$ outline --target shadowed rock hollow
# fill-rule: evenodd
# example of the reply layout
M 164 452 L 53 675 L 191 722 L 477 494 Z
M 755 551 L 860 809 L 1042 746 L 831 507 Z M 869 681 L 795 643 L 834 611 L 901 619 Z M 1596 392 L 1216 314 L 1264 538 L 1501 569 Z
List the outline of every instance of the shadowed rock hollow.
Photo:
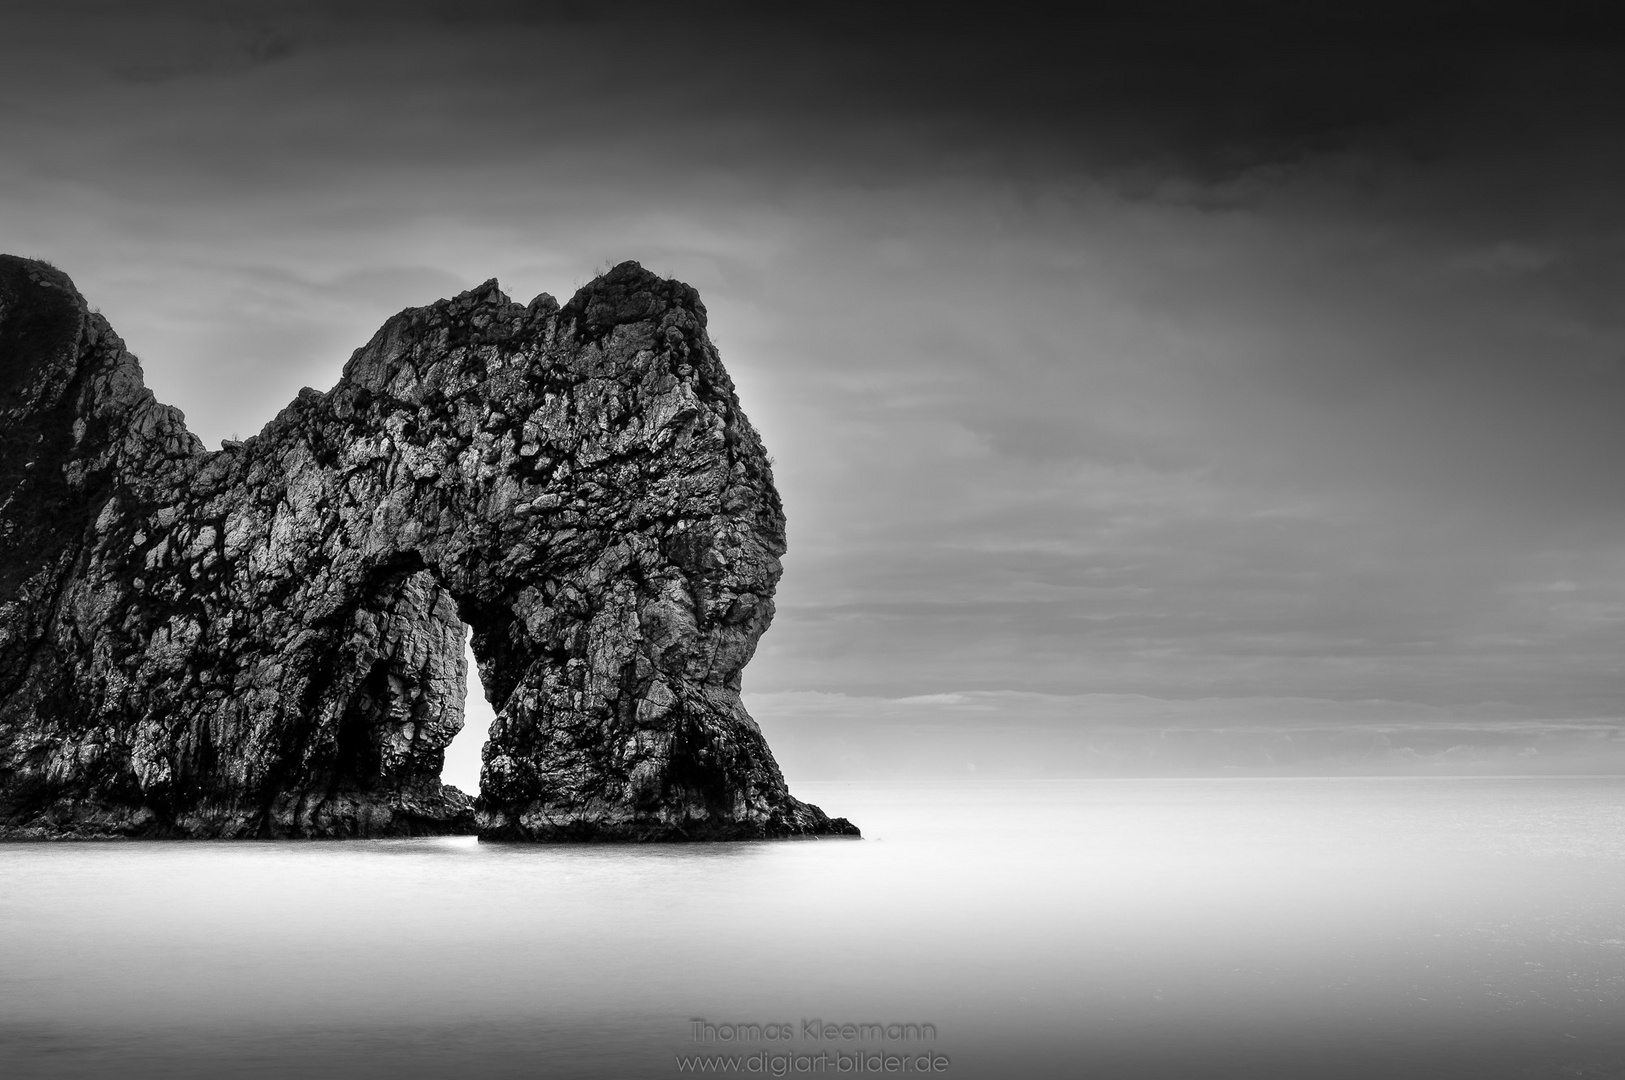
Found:
M 739 701 L 740 675 L 771 619 L 785 524 L 764 451 L 707 336 L 705 310 L 693 289 L 622 263 L 561 307 L 547 294 L 521 307 L 494 284 L 389 319 L 326 394 L 306 389 L 255 437 L 211 453 L 144 387 L 139 364 L 64 275 L 43 263 L 0 256 L 0 835 L 352 836 L 474 831 L 489 839 L 720 839 L 857 832 L 791 796 L 760 730 Z M 465 622 L 495 715 L 477 803 L 438 780 L 445 748 L 462 725 Z

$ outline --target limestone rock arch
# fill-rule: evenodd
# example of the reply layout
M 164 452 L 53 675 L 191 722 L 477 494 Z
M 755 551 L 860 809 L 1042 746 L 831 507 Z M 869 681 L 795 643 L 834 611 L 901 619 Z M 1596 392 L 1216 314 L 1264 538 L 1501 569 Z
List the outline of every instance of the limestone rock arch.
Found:
M 522 307 L 494 283 L 393 317 L 351 359 L 329 393 L 306 389 L 255 437 L 210 452 L 144 387 L 138 362 L 58 270 L 0 256 L 0 835 L 350 836 L 470 831 L 491 839 L 697 839 L 857 833 L 790 795 L 760 730 L 739 701 L 740 675 L 772 617 L 785 522 L 763 448 L 706 333 L 706 312 L 694 290 L 625 262 L 589 284 L 562 308 L 547 294 Z M 438 781 L 445 748 L 462 724 L 465 622 L 496 714 L 484 756 L 479 804 Z

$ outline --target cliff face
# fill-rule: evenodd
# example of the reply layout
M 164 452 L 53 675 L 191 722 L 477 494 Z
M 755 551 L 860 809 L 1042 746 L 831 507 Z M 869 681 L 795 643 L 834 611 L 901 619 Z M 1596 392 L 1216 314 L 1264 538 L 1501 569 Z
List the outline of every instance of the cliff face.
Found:
M 764 451 L 706 334 L 705 311 L 693 289 L 625 263 L 587 286 L 562 309 L 546 294 L 521 307 L 490 284 L 393 318 L 351 359 L 331 392 L 304 391 L 256 437 L 211 453 L 144 387 L 138 363 L 62 274 L 42 263 L 0 256 L 0 835 L 350 836 L 472 831 L 497 839 L 685 839 L 857 832 L 791 796 L 759 729 L 739 702 L 740 674 L 771 619 L 785 524 Z M 497 717 L 486 745 L 479 803 L 438 781 L 444 749 L 462 725 L 465 622 Z

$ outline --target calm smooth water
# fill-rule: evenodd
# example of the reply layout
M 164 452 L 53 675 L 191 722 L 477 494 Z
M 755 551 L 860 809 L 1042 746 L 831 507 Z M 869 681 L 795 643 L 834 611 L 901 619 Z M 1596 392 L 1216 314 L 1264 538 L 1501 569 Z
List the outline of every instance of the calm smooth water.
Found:
M 509 847 L 462 839 L 341 843 L 101 843 L 0 845 L 0 1074 L 9 1077 L 680 1077 L 680 1055 L 740 1055 L 744 1075 L 864 1075 L 905 1056 L 960 1077 L 1536 1077 L 1625 1075 L 1625 779 L 1144 780 L 921 785 L 797 784 L 798 793 L 861 823 L 867 840 L 668 847 Z M 935 1039 L 812 1039 L 812 1022 L 933 1025 Z M 788 1025 L 789 1038 L 725 1041 L 728 1024 Z M 717 1026 L 715 1039 L 696 1040 L 696 1019 Z

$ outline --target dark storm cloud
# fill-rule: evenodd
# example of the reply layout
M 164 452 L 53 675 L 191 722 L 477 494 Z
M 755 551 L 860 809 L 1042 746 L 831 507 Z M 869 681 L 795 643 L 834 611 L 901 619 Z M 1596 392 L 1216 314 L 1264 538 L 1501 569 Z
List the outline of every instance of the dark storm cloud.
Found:
M 1395 129 L 1422 111 L 1507 90 L 1527 104 L 1532 83 L 1538 99 L 1512 122 L 1549 122 L 1542 105 L 1599 112 L 1610 84 L 1608 38 L 1574 19 L 1501 17 L 1465 6 L 1305 13 L 1283 5 L 1154 4 L 1081 13 L 1057 6 L 823 4 L 796 11 L 757 4 L 402 4 L 70 4 L 10 18 L 10 52 L 41 74 L 72 56 L 114 76 L 160 82 L 230 76 L 314 51 L 343 60 L 302 87 L 258 87 L 270 104 L 307 119 L 327 106 L 338 120 L 361 105 L 385 126 L 352 131 L 366 149 L 379 150 L 379 136 L 415 129 L 450 152 L 472 148 L 519 120 L 517 135 L 598 125 L 602 131 L 718 133 L 731 119 L 752 122 L 751 135 L 802 166 L 833 149 L 862 150 L 865 156 L 824 162 L 842 176 L 949 167 L 1031 171 L 1033 179 L 1066 164 L 1188 170 L 1212 181 L 1229 178 L 1265 162 L 1336 150 L 1369 131 Z M 1401 145 L 1394 152 L 1429 153 L 1427 145 Z M 74 93 L 57 78 L 52 96 Z M 244 124 L 241 140 L 263 136 Z
M 497 276 L 522 300 L 543 289 L 561 294 L 627 257 L 698 285 L 745 404 L 774 453 L 792 525 L 779 618 L 749 676 L 768 708 L 817 715 L 830 695 L 883 699 L 1037 691 L 1089 707 L 1044 706 L 1045 723 L 1082 723 L 1108 694 L 1255 703 L 1285 697 L 1347 725 L 1366 722 L 1336 703 L 1378 698 L 1413 711 L 1476 707 L 1492 718 L 1618 717 L 1625 624 L 1624 458 L 1625 191 L 1624 53 L 1611 27 L 1562 5 L 1505 14 L 1465 5 L 1129 5 L 1080 13 L 1040 6 L 428 3 L 60 5 L 8 17 L 0 43 L 0 248 L 54 258 L 142 354 L 154 387 L 210 439 L 254 431 L 304 384 L 329 385 L 345 357 L 391 313 Z

